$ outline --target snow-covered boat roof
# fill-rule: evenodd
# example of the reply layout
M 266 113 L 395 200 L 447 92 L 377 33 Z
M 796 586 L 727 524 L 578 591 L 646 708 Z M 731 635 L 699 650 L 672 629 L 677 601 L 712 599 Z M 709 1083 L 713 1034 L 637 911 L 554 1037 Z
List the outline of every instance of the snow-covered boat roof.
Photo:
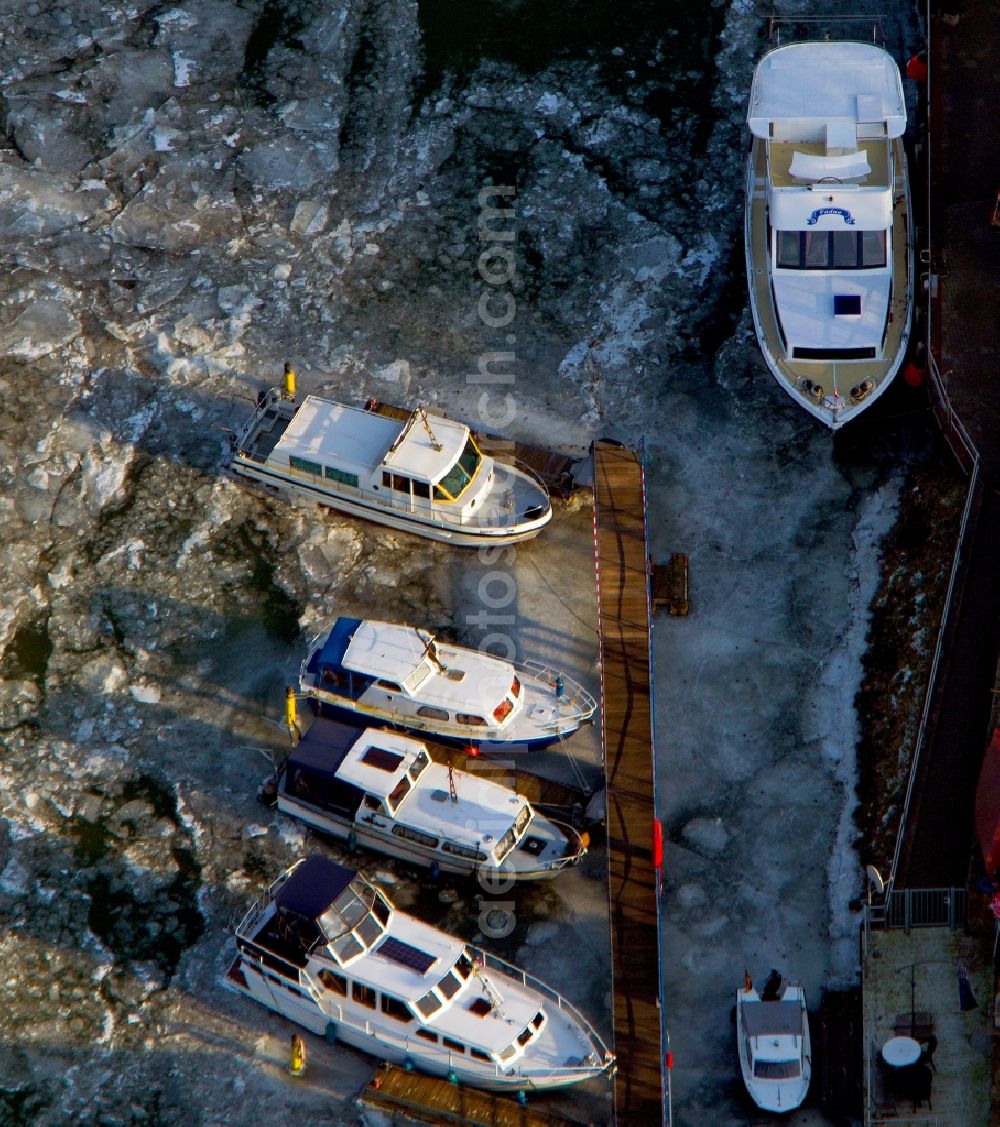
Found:
M 271 458 L 282 461 L 295 457 L 361 474 L 369 474 L 384 465 L 415 478 L 433 483 L 443 477 L 461 454 L 470 433 L 466 424 L 416 411 L 405 421 L 309 395 L 298 408 L 272 453 Z
M 877 126 L 890 138 L 902 135 L 906 125 L 906 109 L 899 70 L 890 54 L 870 43 L 827 41 L 786 45 L 768 53 L 756 67 L 747 114 L 749 127 L 756 136 L 772 140 L 825 140 L 827 123 L 854 128 L 851 132 Z

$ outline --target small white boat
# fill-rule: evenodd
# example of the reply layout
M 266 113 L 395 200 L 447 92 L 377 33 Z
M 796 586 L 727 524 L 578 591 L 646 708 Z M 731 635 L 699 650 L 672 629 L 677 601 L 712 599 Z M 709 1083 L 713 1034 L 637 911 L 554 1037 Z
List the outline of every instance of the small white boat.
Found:
M 873 44 L 824 41 L 786 45 L 771 51 L 757 64 L 749 101 L 748 122 L 752 137 L 746 180 L 745 245 L 751 307 L 758 341 L 771 373 L 798 404 L 835 430 L 867 408 L 883 393 L 901 366 L 910 336 L 914 282 L 914 259 L 910 194 L 902 136 L 907 123 L 900 73 L 891 56 Z
M 332 1042 L 340 1041 L 394 1063 L 407 1063 L 427 1072 L 486 1089 L 554 1089 L 613 1072 L 614 1058 L 598 1034 L 564 997 L 522 971 L 400 911 L 362 875 L 314 855 L 288 870 L 250 910 L 236 929 L 237 952 L 222 983 Z
M 736 992 L 736 1030 L 738 1054 L 744 1083 L 755 1105 L 768 1112 L 788 1112 L 800 1106 L 806 1097 L 811 1077 L 811 1046 L 805 996 L 801 986 L 784 983 L 777 971 L 772 971 L 761 995 L 754 989 L 749 974 L 745 975 L 744 987 Z
M 361 729 L 320 717 L 315 720 L 270 783 L 277 808 L 320 831 L 407 862 L 436 867 L 442 873 L 472 874 L 480 870 L 516 881 L 551 878 L 582 860 L 588 844 L 573 827 L 552 820 L 535 811 L 528 800 L 504 785 L 433 761 L 423 743 L 384 729 Z M 266 783 L 261 794 L 266 798 L 271 791 Z
M 533 538 L 552 518 L 547 486 L 530 470 L 482 453 L 468 425 L 423 411 L 401 412 L 373 403 L 362 409 L 309 396 L 299 405 L 283 391 L 270 389 L 240 431 L 232 435 L 225 468 L 230 474 L 268 489 L 435 540 L 462 546 L 511 543 Z
M 312 642 L 300 672 L 299 687 L 321 714 L 368 724 L 402 727 L 489 750 L 515 751 L 552 742 L 571 734 L 594 715 L 597 701 L 570 677 L 536 662 L 509 662 L 470 648 L 438 642 L 429 633 L 409 626 L 343 617 Z

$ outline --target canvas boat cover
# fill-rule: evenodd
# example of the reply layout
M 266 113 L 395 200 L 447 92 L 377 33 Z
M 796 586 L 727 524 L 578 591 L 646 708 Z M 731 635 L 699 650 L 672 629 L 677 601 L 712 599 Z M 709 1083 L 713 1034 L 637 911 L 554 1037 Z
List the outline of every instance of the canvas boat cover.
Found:
M 744 1002 L 742 1009 L 742 1024 L 745 1034 L 750 1037 L 773 1035 L 800 1035 L 802 1031 L 802 1009 L 799 1001 L 777 1001 L 775 1002 Z

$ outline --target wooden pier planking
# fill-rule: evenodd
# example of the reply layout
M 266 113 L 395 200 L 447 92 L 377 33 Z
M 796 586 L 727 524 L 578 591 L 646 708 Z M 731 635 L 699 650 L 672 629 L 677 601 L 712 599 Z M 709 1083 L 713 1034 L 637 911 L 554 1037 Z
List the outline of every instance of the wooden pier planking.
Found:
M 601 713 L 607 787 L 607 842 L 611 926 L 614 1045 L 618 1066 L 614 1082 L 615 1122 L 622 1125 L 663 1122 L 663 1054 L 660 1000 L 659 877 L 654 867 L 652 833 L 654 814 L 650 625 L 650 590 L 644 478 L 641 462 L 634 452 L 606 441 L 594 443 L 595 558 L 597 567 L 602 666 Z
M 568 1127 L 575 1122 L 530 1105 L 522 1106 L 515 1098 L 451 1083 L 446 1080 L 392 1065 L 383 1065 L 362 1093 L 361 1102 L 366 1106 L 386 1111 L 404 1113 L 408 1119 L 437 1124 L 460 1124 L 472 1127 Z

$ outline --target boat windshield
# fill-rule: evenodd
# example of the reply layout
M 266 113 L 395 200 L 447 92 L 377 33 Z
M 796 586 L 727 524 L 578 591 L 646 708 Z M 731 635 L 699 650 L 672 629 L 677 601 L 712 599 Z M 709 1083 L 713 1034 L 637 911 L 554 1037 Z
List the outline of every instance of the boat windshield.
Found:
M 516 817 L 514 823 L 500 839 L 494 853 L 498 863 L 502 862 L 524 834 L 530 823 L 533 815 L 533 811 L 530 805 L 526 803 Z
M 776 235 L 776 266 L 785 269 L 829 269 L 838 270 L 884 268 L 886 264 L 886 234 L 885 230 L 853 231 L 794 231 L 777 230 Z
M 427 767 L 429 763 L 429 758 L 426 752 L 421 750 L 414 759 L 408 770 L 408 774 L 411 780 L 415 782 Z
M 754 1065 L 754 1076 L 759 1079 L 769 1079 L 773 1080 L 794 1079 L 800 1075 L 800 1062 L 796 1059 L 779 1061 L 769 1060 L 755 1060 Z
M 395 814 L 400 805 L 412 788 L 412 783 L 408 777 L 404 775 L 395 786 L 392 791 L 386 798 L 385 802 L 390 813 Z
M 341 963 L 347 962 L 371 947 L 382 936 L 390 914 L 390 907 L 381 893 L 368 884 L 356 878 L 319 919 L 319 924 L 331 948 Z
M 460 456 L 457 461 L 435 486 L 435 496 L 441 499 L 457 500 L 474 478 L 482 462 L 482 456 L 474 440 L 470 435 Z

